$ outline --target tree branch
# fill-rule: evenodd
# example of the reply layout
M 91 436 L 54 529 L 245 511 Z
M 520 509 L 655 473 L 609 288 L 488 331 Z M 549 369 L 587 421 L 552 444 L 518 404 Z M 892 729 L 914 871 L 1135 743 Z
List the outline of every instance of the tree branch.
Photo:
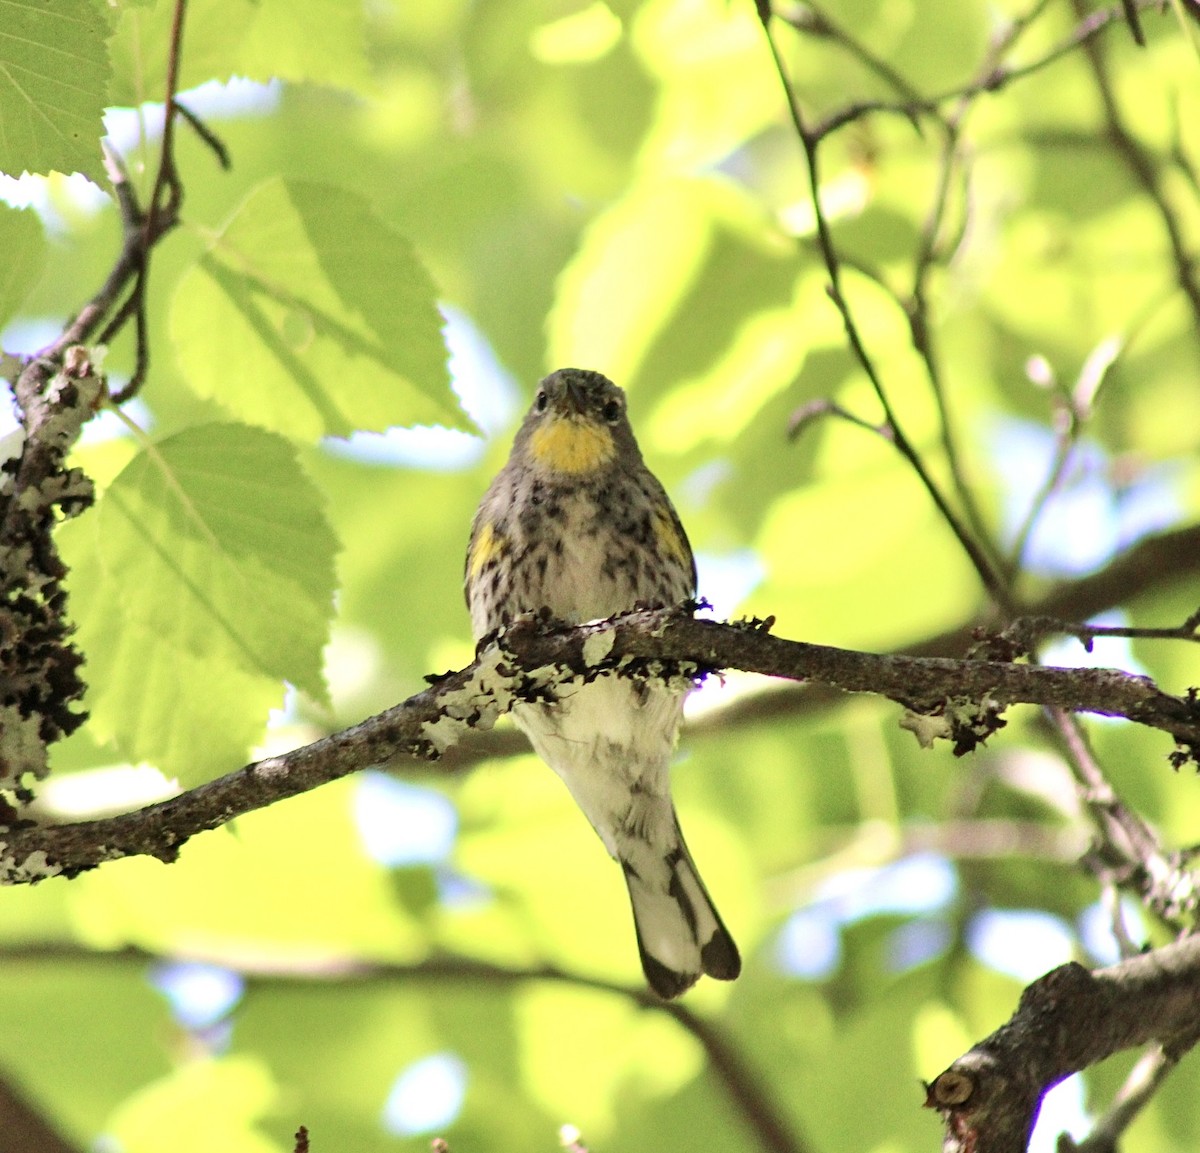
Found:
M 1169 1055 L 1162 1046 L 1154 1046 L 1139 1059 L 1108 1110 L 1085 1139 L 1076 1144 L 1068 1134 L 1060 1134 L 1058 1145 L 1061 1153 L 1118 1153 L 1120 1137 L 1153 1097 L 1167 1076 L 1177 1063 L 1180 1055 Z
M 1108 968 L 1090 971 L 1075 962 L 1059 967 L 1026 988 L 1015 1014 L 1006 1024 L 954 1062 L 927 1087 L 927 1105 L 940 1111 L 947 1128 L 943 1148 L 948 1153 L 1006 1153 L 1026 1147 L 1044 1092 L 1064 1078 L 1120 1051 L 1158 1041 L 1175 1060 L 1200 1039 L 1200 937 L 1191 937 Z
M 51 344 L 23 365 L 13 388 L 24 436 L 20 459 L 4 466 L 8 482 L 0 501 L 0 711 L 0 788 L 22 802 L 32 797 L 26 780 L 43 777 L 47 770 L 46 747 L 76 729 L 87 717 L 73 708 L 83 698 L 82 658 L 72 643 L 64 580 L 66 573 L 51 533 L 57 521 L 84 511 L 94 499 L 92 483 L 80 470 L 66 467 L 65 460 L 84 423 L 94 415 L 107 393 L 107 384 L 84 346 L 108 315 L 117 311 L 104 333 L 106 340 L 133 315 L 139 320 L 139 364 L 144 360 L 144 320 L 139 289 L 151 248 L 177 224 L 178 195 L 169 196 L 157 211 L 143 218 L 127 174 L 117 157 L 106 149 L 104 157 L 123 223 L 122 249 L 103 284 Z M 131 281 L 135 287 L 123 306 L 117 304 Z M 10 805 L 0 796 L 0 820 Z
M 1163 692 L 1148 678 L 1105 669 L 1064 669 L 1003 662 L 870 654 L 775 638 L 758 623 L 729 624 L 695 619 L 685 609 L 637 611 L 585 626 L 556 628 L 524 619 L 484 646 L 472 666 L 437 678 L 431 687 L 373 718 L 299 749 L 254 763 L 175 797 L 134 812 L 88 822 L 45 826 L 20 821 L 0 832 L 0 883 L 30 883 L 55 875 L 72 876 L 112 859 L 145 854 L 172 862 L 187 839 L 239 816 L 399 755 L 432 762 L 474 728 L 488 728 L 517 702 L 553 700 L 558 693 L 607 673 L 687 684 L 709 673 L 731 668 L 791 679 L 817 680 L 842 690 L 879 693 L 909 707 L 922 737 L 950 739 L 960 753 L 974 747 L 1004 724 L 999 714 L 1010 704 L 1029 703 L 1121 717 L 1168 732 L 1184 750 L 1200 748 L 1200 703 Z
M 1170 248 L 1177 284 L 1190 305 L 1195 323 L 1200 323 L 1200 279 L 1196 276 L 1196 259 L 1189 251 L 1178 211 L 1170 202 L 1161 173 L 1149 150 L 1138 141 L 1124 122 L 1111 81 L 1105 54 L 1098 41 L 1087 38 L 1081 42 L 1083 54 L 1091 69 L 1104 114 L 1106 135 L 1114 149 L 1157 211 Z M 1083 21 L 1089 18 L 1079 0 L 1073 0 L 1076 11 Z
M 102 394 L 103 384 L 84 349 L 73 345 L 63 353 L 55 371 L 39 360 L 21 372 L 14 389 L 23 424 L 24 442 L 20 458 L 4 465 L 5 494 L 0 505 L 0 788 L 22 801 L 30 797 L 27 778 L 38 779 L 47 772 L 47 746 L 78 728 L 86 715 L 73 710 L 85 690 L 79 670 L 84 660 L 70 641 L 72 629 L 66 617 L 65 568 L 51 535 L 57 520 L 76 515 L 93 503 L 93 486 L 80 470 L 66 466 L 66 456 Z M 0 821 L 8 804 L 0 795 Z
M 679 1001 L 664 1001 L 643 985 L 632 986 L 568 971 L 551 964 L 512 968 L 463 956 L 443 955 L 412 963 L 366 963 L 336 960 L 323 964 L 305 960 L 295 964 L 273 960 L 231 966 L 252 986 L 323 984 L 336 981 L 341 985 L 397 983 L 456 984 L 505 988 L 537 982 L 548 982 L 604 992 L 628 1000 L 640 1008 L 669 1016 L 704 1048 L 711 1071 L 760 1147 L 770 1153 L 808 1153 L 812 1146 L 762 1089 L 763 1076 L 749 1067 L 738 1045 L 717 1022 L 701 1015 Z M 67 962 L 155 964 L 191 958 L 155 954 L 134 946 L 106 952 L 59 943 L 0 946 L 0 960 L 47 963 Z M 225 965 L 221 958 L 194 958 Z M 0 1153 L 8 1152 L 0 1130 Z M 23 1147 L 18 1153 L 32 1153 Z
M 1173 584 L 1200 576 L 1200 524 L 1146 538 L 1113 560 L 1109 566 L 1093 574 L 1055 586 L 1024 608 L 1035 620 L 1082 621 Z M 817 684 L 765 683 L 762 690 L 736 699 L 689 722 L 684 731 L 690 737 L 702 737 L 712 733 L 725 734 L 736 728 L 760 725 L 784 717 L 792 718 L 829 707 L 840 695 Z M 442 768 L 463 771 L 484 760 L 529 752 L 529 743 L 518 730 L 506 729 L 487 732 L 476 731 L 444 755 Z M 906 654 L 920 657 L 956 657 L 972 647 L 982 622 L 973 620 L 904 648 Z M 1087 627 L 1066 625 L 1062 631 L 1076 635 L 1088 632 Z
M 183 186 L 176 167 L 174 151 L 175 118 L 180 111 L 176 98 L 181 57 L 186 0 L 175 0 L 168 49 L 163 131 L 158 166 L 144 219 L 139 220 L 141 236 L 140 256 L 132 289 L 124 307 L 107 327 L 101 341 L 106 344 L 132 315 L 136 321 L 136 356 L 134 370 L 127 384 L 112 396 L 114 403 L 120 404 L 134 396 L 141 388 L 149 368 L 149 347 L 146 302 L 151 253 L 157 238 L 177 221 L 183 198 Z M 195 117 L 188 113 L 189 122 L 195 122 Z
M 65 1140 L 58 1131 L 8 1077 L 0 1077 L 0 1153 L 80 1153 L 79 1148 Z

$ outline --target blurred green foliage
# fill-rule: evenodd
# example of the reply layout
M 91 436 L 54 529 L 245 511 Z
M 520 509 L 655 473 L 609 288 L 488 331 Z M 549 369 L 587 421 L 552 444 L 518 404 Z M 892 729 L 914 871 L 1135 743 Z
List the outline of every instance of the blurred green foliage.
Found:
M 185 223 L 155 251 L 148 304 L 151 369 L 127 434 L 88 437 L 76 455 L 101 488 L 98 508 L 60 531 L 90 688 L 91 722 L 57 750 L 43 805 L 62 816 L 131 803 L 122 777 L 95 770 L 145 762 L 187 786 L 387 707 L 472 655 L 458 581 L 471 514 L 540 375 L 568 363 L 604 370 L 626 387 L 644 453 L 675 499 L 720 610 L 774 615 L 781 635 L 878 650 L 915 644 L 975 621 L 988 604 L 977 574 L 912 470 L 884 437 L 831 416 L 787 437 L 793 413 L 828 400 L 871 425 L 883 415 L 831 304 L 803 157 L 753 4 L 739 0 L 443 0 L 435 4 L 195 0 L 188 6 L 181 85 L 258 81 L 184 96 L 232 155 L 228 173 L 184 122 L 176 129 Z M 960 762 L 898 730 L 896 707 L 866 699 L 808 708 L 792 693 L 748 721 L 730 701 L 765 688 L 736 675 L 701 695 L 706 709 L 682 744 L 675 791 L 691 846 L 748 962 L 735 986 L 700 985 L 679 1017 L 637 1003 L 640 975 L 619 876 L 555 778 L 529 756 L 490 760 L 456 776 L 402 768 L 454 804 L 453 846 L 369 853 L 363 781 L 344 780 L 194 839 L 174 866 L 129 859 L 73 881 L 0 892 L 0 1074 L 20 1084 L 74 1142 L 129 1153 L 286 1151 L 303 1123 L 316 1153 L 421 1149 L 442 1133 L 454 1152 L 550 1149 L 569 1122 L 596 1151 L 762 1148 L 765 1109 L 814 1150 L 929 1149 L 939 1137 L 918 1085 L 1010 1014 L 1030 962 L 1066 960 L 1028 935 L 997 955 L 978 943 L 989 910 L 1042 910 L 1086 963 L 1106 957 L 1095 883 L 1074 864 L 1089 835 L 1065 767 L 1033 714 L 1015 714 L 987 749 Z M 858 102 L 939 99 L 942 118 L 866 111 L 821 141 L 822 195 L 850 309 L 904 433 L 962 518 L 1004 554 L 1035 501 L 1059 446 L 1078 433 L 1057 490 L 1035 522 L 1015 581 L 1024 598 L 1101 568 L 1148 533 L 1195 524 L 1200 514 L 1200 297 L 1189 297 L 1200 230 L 1200 69 L 1190 29 L 1147 9 L 1144 50 L 1116 17 L 1087 45 L 1058 54 L 1080 19 L 1067 4 L 853 1 L 824 18 L 798 4 L 771 25 L 809 125 Z M 144 201 L 155 175 L 171 1 L 56 0 L 53 23 L 0 1 L 0 77 L 28 74 L 26 86 L 0 82 L 0 168 L 99 176 L 99 109 L 139 107 L 109 122 Z M 56 175 L 29 184 L 41 214 L 0 208 L 0 316 L 13 352 L 23 323 L 62 323 L 102 280 L 120 241 L 116 208 Z M 1096 723 L 1095 749 L 1119 791 L 1175 845 L 1196 842 L 1200 801 L 1195 778 L 1169 772 L 1162 734 Z M 1134 1126 L 1130 1144 L 1153 1153 L 1200 1139 L 1194 1058 Z M 433 1123 L 386 1106 L 421 1060 L 456 1055 L 465 1095 Z M 1134 624 L 1175 625 L 1196 609 L 1196 567 L 1131 587 L 1111 602 Z M 173 961 L 198 959 L 243 977 L 224 1005 L 199 1024 L 166 997 Z M 1194 645 L 1098 646 L 1097 659 L 1147 670 L 1172 692 L 1200 681 Z M 1121 1057 L 1089 1076 L 1088 1108 L 1100 1112 L 1130 1065 Z M 414 424 L 460 430 L 455 437 L 361 438 Z M 118 383 L 135 362 L 128 333 L 105 361 Z M 927 326 L 929 359 L 915 346 L 905 306 Z M 505 978 L 550 964 L 565 980 Z M 452 319 L 449 373 L 437 309 Z

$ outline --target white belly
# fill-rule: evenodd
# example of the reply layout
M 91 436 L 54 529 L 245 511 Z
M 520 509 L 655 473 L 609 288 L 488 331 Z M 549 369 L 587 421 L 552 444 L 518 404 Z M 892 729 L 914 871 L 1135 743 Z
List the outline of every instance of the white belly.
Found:
M 682 715 L 683 695 L 660 686 L 650 687 L 608 674 L 587 685 L 566 688 L 554 706 L 520 705 L 513 709 L 514 722 L 528 735 L 537 753 L 556 771 L 613 856 L 632 839 L 663 849 L 675 844 L 674 817 L 669 791 L 669 765 Z

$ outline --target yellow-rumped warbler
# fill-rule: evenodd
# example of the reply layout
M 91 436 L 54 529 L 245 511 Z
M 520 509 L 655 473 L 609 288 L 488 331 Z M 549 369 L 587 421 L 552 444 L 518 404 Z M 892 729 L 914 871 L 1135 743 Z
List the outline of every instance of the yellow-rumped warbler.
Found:
M 466 560 L 465 590 L 476 641 L 523 613 L 547 609 L 554 618 L 571 623 L 602 619 L 636 606 L 671 606 L 695 595 L 695 564 L 685 532 L 662 486 L 645 466 L 628 420 L 624 392 L 600 373 L 566 367 L 545 377 L 518 432 L 508 460 L 487 491 L 475 516 Z M 669 791 L 669 763 L 681 722 L 685 692 L 605 674 L 588 684 L 563 690 L 553 703 L 516 705 L 512 716 L 538 754 L 562 779 L 626 877 L 644 974 L 656 993 L 669 999 L 688 989 L 702 973 L 728 980 L 738 977 L 741 959 L 699 876 L 683 838 Z

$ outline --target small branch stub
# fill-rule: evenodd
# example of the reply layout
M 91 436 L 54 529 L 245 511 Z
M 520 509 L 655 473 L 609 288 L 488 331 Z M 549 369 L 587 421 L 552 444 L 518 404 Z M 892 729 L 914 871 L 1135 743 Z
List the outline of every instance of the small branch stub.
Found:
M 1026 1148 L 1045 1092 L 1064 1078 L 1121 1051 L 1158 1041 L 1176 1059 L 1200 1038 L 1200 937 L 1190 937 L 1095 972 L 1073 961 L 1050 972 L 1026 988 L 1012 1018 L 956 1061 L 926 1087 L 926 1106 L 941 1112 L 946 1128 L 943 1149 L 952 1153 L 1008 1153 Z

